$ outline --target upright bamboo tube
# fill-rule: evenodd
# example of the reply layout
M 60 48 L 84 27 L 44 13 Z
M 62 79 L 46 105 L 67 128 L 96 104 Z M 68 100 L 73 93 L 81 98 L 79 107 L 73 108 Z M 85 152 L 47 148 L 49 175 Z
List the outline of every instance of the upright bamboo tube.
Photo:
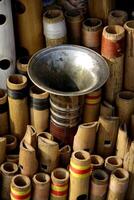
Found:
M 18 168 L 17 164 L 9 162 L 6 162 L 2 164 L 0 168 L 1 172 L 2 180 L 1 187 L 2 185 L 1 190 L 1 198 L 5 200 L 9 200 L 10 198 L 10 187 L 11 181 L 14 175 L 18 172 Z
M 30 111 L 31 123 L 35 128 L 37 132 L 41 132 L 46 130 L 48 128 L 49 124 L 49 95 L 48 93 L 43 91 L 35 86 L 32 86 L 30 90 Z
M 116 169 L 119 168 L 121 168 L 123 163 L 121 158 L 117 156 L 110 156 L 106 158 L 105 161 L 105 168 L 108 173 L 110 173 Z
M 117 93 L 121 91 L 122 87 L 123 79 L 123 71 L 124 53 L 124 43 L 125 31 L 123 27 L 119 25 L 112 25 L 110 26 L 106 26 L 103 30 L 102 38 L 101 55 L 105 58 L 109 65 L 110 73 L 110 75 L 107 82 L 106 81 L 105 90 L 105 99 L 111 103 L 114 103 Z
M 134 33 L 134 20 L 130 20 L 132 21 L 127 21 L 124 25 L 125 31 L 126 29 L 126 43 L 125 60 L 125 73 L 124 88 L 127 90 L 134 91 L 134 72 L 133 68 L 134 58 L 134 35 L 133 37 Z
M 98 169 L 94 171 L 93 172 L 91 178 L 91 182 L 90 193 L 89 191 L 90 195 L 89 199 L 92 200 L 104 200 L 106 198 L 106 194 L 108 185 L 108 175 L 104 170 Z
M 31 198 L 31 182 L 29 177 L 22 175 L 18 174 L 20 175 L 17 175 L 12 178 L 11 185 L 11 192 L 10 194 L 11 200 L 19 200 L 17 199 L 26 200 L 30 200 Z
M 91 160 L 92 170 L 100 169 L 103 168 L 104 160 L 101 156 L 97 155 L 91 155 Z
M 16 150 L 17 144 L 17 138 L 15 136 L 11 135 L 7 135 L 5 136 L 6 138 L 6 149 L 7 155 L 8 153 L 11 154 Z
M 116 143 L 117 135 L 118 133 L 119 119 L 118 117 L 104 117 L 100 116 L 99 121 L 100 124 L 97 137 L 97 144 L 96 148 L 97 154 L 98 154 L 104 157 L 107 157 L 113 154 L 114 152 L 115 147 Z
M 114 170 L 112 173 L 110 178 L 109 189 L 107 197 L 107 200 L 118 200 L 116 199 L 120 200 L 124 200 L 126 199 L 125 196 L 127 191 L 129 179 L 129 174 L 126 170 L 122 168 L 117 168 L 119 169 Z
M 115 110 L 114 106 L 110 104 L 106 101 L 104 101 L 101 103 L 100 114 L 100 115 L 105 117 L 110 116 L 114 116 Z
M 81 150 L 85 150 L 91 152 L 89 153 L 93 153 L 95 145 L 96 137 L 96 133 L 98 129 L 98 122 L 89 122 L 91 123 L 86 123 L 79 125 L 76 135 L 74 137 L 73 149 L 74 151 Z
M 127 12 L 126 12 L 122 10 L 113 10 L 109 13 L 108 18 L 108 25 L 119 25 L 123 26 L 126 21 L 127 21 L 128 17 L 128 16 Z
M 60 166 L 65 167 L 63 168 L 67 168 L 67 166 L 68 166 L 70 162 L 71 152 L 71 147 L 68 145 L 63 146 L 59 151 L 60 153 L 60 161 L 59 159 Z
M 42 18 L 42 14 L 43 10 L 42 1 L 40 0 L 38 2 L 35 0 L 28 0 L 30 1 L 24 0 L 17 0 L 19 1 L 15 1 L 15 15 L 16 34 L 17 44 L 18 44 L 20 48 L 24 48 L 30 56 L 40 49 L 42 49 L 44 45 L 43 32 Z M 24 33 L 25 30 L 25 35 Z
M 34 175 L 32 181 L 33 188 L 33 192 L 32 199 L 35 200 L 48 200 L 49 198 L 50 182 L 50 178 L 48 174 L 42 173 L 38 173 Z
M 9 111 L 10 125 L 11 133 L 17 137 L 20 141 L 22 139 L 26 130 L 26 127 L 29 122 L 29 114 L 27 100 L 27 79 L 25 76 L 16 74 L 17 75 L 13 74 L 15 75 L 10 75 L 8 79 L 7 78 L 8 95 Z
M 24 56 L 20 57 L 17 61 L 17 69 L 18 73 L 23 75 L 28 76 L 27 74 L 27 70 L 29 58 L 28 56 Z
M 6 161 L 9 162 L 13 163 L 18 164 L 19 160 L 19 155 L 17 154 L 10 154 L 6 156 Z
M 45 132 L 41 132 L 37 134 L 37 137 L 40 137 L 38 136 L 45 138 L 49 140 L 52 140 L 53 142 L 54 138 L 53 135 L 51 133 Z
M 51 175 L 51 179 L 52 181 L 51 185 L 50 200 L 67 200 L 68 192 L 69 175 L 69 173 L 66 169 L 62 168 L 58 168 L 54 170 L 53 170 Z
M 134 113 L 131 117 L 131 137 L 133 141 L 134 139 Z
M 7 98 L 7 94 L 4 90 L 0 89 L 0 136 L 2 136 L 8 134 L 9 129 L 8 114 L 8 107 Z
M 30 125 L 27 125 L 27 127 L 26 132 L 24 136 L 23 141 L 30 145 L 34 148 L 36 149 L 37 145 L 37 133 L 34 127 Z
M 88 199 L 89 184 L 89 180 L 91 171 L 91 163 L 90 154 L 88 152 L 81 150 L 80 150 L 72 153 L 72 155 L 70 163 L 70 181 L 69 196 L 69 200 L 84 199 Z
M 6 138 L 4 137 L 0 137 L 0 165 L 5 161 L 6 155 Z

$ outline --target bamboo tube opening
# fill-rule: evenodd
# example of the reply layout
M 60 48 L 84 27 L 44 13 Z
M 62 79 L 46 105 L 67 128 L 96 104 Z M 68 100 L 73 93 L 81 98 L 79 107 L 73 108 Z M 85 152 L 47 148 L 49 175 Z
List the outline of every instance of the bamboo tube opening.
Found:
M 14 171 L 14 165 L 10 163 L 6 163 L 7 164 L 4 164 L 3 168 L 5 169 L 3 170 L 10 172 Z
M 87 19 L 83 22 L 83 26 L 84 25 L 88 27 L 97 27 L 102 25 L 102 21 L 100 19 L 94 18 L 89 18 Z
M 55 170 L 53 174 L 56 179 L 61 179 L 62 180 L 66 179 L 66 173 L 65 172 L 60 170 L 56 170 L 56 172 Z
M 15 90 L 19 90 L 25 88 L 27 84 L 27 80 L 26 76 L 18 74 L 13 74 L 12 76 L 11 74 L 7 80 L 7 85 L 9 89 Z
M 134 29 L 134 20 L 132 20 L 125 23 L 125 25 L 126 27 L 130 29 Z
M 11 174 L 12 173 L 13 174 L 17 172 L 18 171 L 18 167 L 17 164 L 9 162 L 6 162 L 2 164 L 1 167 L 1 171 L 5 174 Z
M 18 175 L 14 177 L 13 176 L 12 182 L 13 180 L 13 184 L 17 187 L 22 189 L 23 187 L 23 189 L 26 188 L 28 187 L 26 186 L 30 186 L 30 179 L 27 177 L 22 175 Z
M 4 59 L 0 61 L 0 69 L 5 70 L 9 68 L 10 66 L 10 61 L 8 59 Z
M 6 94 L 4 90 L 0 89 L 0 100 L 6 96 Z
M 130 100 L 134 98 L 134 93 L 133 92 L 125 91 L 124 92 L 120 92 L 119 94 L 119 98 L 126 100 Z
M 99 162 L 97 158 L 98 157 L 92 156 L 91 157 L 91 163 L 96 165 L 100 163 Z
M 44 91 L 39 88 L 35 86 L 32 86 L 30 89 L 30 95 L 34 98 L 40 98 L 38 99 L 44 98 L 48 98 L 49 97 L 49 93 Z
M 76 159 L 81 160 L 86 160 L 87 159 L 87 155 L 83 152 L 76 152 L 74 155 Z
M 110 11 L 112 12 L 110 13 L 113 17 L 118 18 L 122 17 L 122 16 L 126 15 L 126 12 L 119 10 L 112 10 L 114 11 Z
M 119 25 L 114 25 L 112 26 L 113 25 L 105 27 L 105 31 L 109 34 L 111 34 L 118 35 L 119 33 L 119 35 L 123 33 L 124 33 L 124 31 L 123 27 L 122 27 Z
M 96 169 L 98 170 L 93 171 L 92 176 L 92 177 L 94 180 L 104 182 L 108 180 L 108 176 L 106 172 L 102 170 Z
M 114 172 L 113 170 L 113 174 L 117 179 L 123 181 L 121 180 L 125 180 L 128 179 L 129 175 L 129 174 L 126 170 L 122 168 L 120 168 L 116 169 Z
M 120 164 L 117 158 L 111 157 L 107 159 L 107 162 L 112 165 L 116 165 L 115 166 Z
M 49 10 L 44 13 L 44 16 L 46 20 L 50 23 L 53 21 L 54 22 L 61 20 L 63 17 L 63 12 L 61 10 L 57 9 L 51 9 L 53 10 Z
M 24 56 L 19 58 L 19 63 L 23 64 L 24 65 L 28 64 L 29 58 L 28 56 Z
M 3 25 L 6 21 L 6 16 L 2 14 L 0 14 L 0 25 Z
M 44 173 L 39 173 L 35 175 L 34 175 L 33 179 L 35 183 L 36 182 L 42 184 L 46 183 L 50 180 L 49 175 L 48 175 Z
M 15 136 L 11 135 L 6 135 L 6 139 L 7 145 L 11 145 L 12 143 L 17 142 L 17 140 Z
M 31 91 L 35 94 L 41 94 L 45 92 L 39 88 L 35 86 L 33 86 L 32 88 L 31 86 Z
M 54 170 L 53 171 L 51 175 L 52 181 L 59 184 L 64 184 L 68 182 L 69 177 L 69 173 L 66 169 L 62 168 L 57 168 Z
M 26 79 L 22 76 L 19 76 L 13 75 L 9 77 L 9 81 L 14 84 L 23 84 L 25 80 Z
M 70 18 L 71 18 L 71 19 L 75 17 L 79 17 L 81 13 L 80 12 L 79 10 L 69 10 L 65 12 L 65 15 Z
M 93 166 L 94 167 L 99 167 L 100 166 L 101 167 L 104 163 L 104 161 L 102 157 L 98 155 L 91 155 L 91 163 Z
M 37 134 L 37 137 L 42 137 L 46 139 L 53 140 L 54 140 L 53 135 L 51 133 L 45 132 L 41 132 Z

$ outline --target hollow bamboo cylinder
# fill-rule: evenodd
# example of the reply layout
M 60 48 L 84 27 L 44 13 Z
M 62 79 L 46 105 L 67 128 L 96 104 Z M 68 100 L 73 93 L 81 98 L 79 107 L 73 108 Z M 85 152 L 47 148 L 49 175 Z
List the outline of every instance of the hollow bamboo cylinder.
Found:
M 102 20 L 101 20 L 97 18 L 87 18 L 84 22 L 83 20 L 82 29 L 82 42 L 83 46 L 90 48 L 98 52 L 100 52 L 101 41 L 102 29 Z
M 41 132 L 37 134 L 37 137 L 40 137 L 38 136 L 45 138 L 49 140 L 52 140 L 53 142 L 54 138 L 53 135 L 51 133 L 45 132 Z
M 12 178 L 11 185 L 11 190 L 10 194 L 11 200 L 19 200 L 17 199 L 26 200 L 30 200 L 31 198 L 31 182 L 29 177 L 22 175 L 18 174 L 20 175 L 17 175 Z
M 66 28 L 65 19 L 62 10 L 54 9 L 49 10 L 44 13 L 43 18 L 43 25 L 44 33 L 46 41 L 46 45 L 47 47 L 51 47 L 66 43 L 67 41 L 67 32 Z
M 81 150 L 85 150 L 91 152 L 89 153 L 93 153 L 94 151 L 95 143 L 96 139 L 96 135 L 98 128 L 98 122 L 89 122 L 91 123 L 86 123 L 79 125 L 76 135 L 74 137 L 73 149 L 74 151 Z
M 119 122 L 119 118 L 117 117 L 104 117 L 100 116 L 99 121 L 100 124 L 97 137 L 97 143 L 96 148 L 97 154 L 101 155 L 101 156 L 106 158 L 107 157 L 113 154 L 114 152 L 117 138 Z
M 4 90 L 0 89 L 0 136 L 2 136 L 8 134 L 9 129 L 8 114 L 8 105 L 7 98 L 7 94 Z
M 131 137 L 133 141 L 134 139 L 134 113 L 131 117 Z
M 28 76 L 27 73 L 28 64 L 29 58 L 28 56 L 24 56 L 20 57 L 17 61 L 17 69 L 18 73 L 23 75 Z
M 128 17 L 128 16 L 127 12 L 126 12 L 122 10 L 113 10 L 109 13 L 108 18 L 108 25 L 119 25 L 123 26 L 126 21 L 127 21 Z
M 50 182 L 50 178 L 48 174 L 42 173 L 38 173 L 34 175 L 32 181 L 33 188 L 33 192 L 32 199 L 35 200 L 48 200 L 49 198 Z
M 100 108 L 101 96 L 101 90 L 97 90 L 97 91 L 91 93 L 85 96 L 85 101 L 83 113 L 83 123 L 89 122 L 93 122 L 98 120 L 100 112 Z
M 42 1 L 40 0 L 38 2 L 35 0 L 28 0 L 30 1 L 24 0 L 17 0 L 19 1 L 15 1 L 15 12 L 14 10 L 15 16 L 15 21 L 16 35 L 17 43 L 21 51 L 23 48 L 27 53 L 27 54 L 31 56 L 32 55 L 37 51 L 43 48 L 44 44 L 43 31 L 42 18 L 43 8 Z M 25 35 L 24 33 L 25 30 Z
M 107 198 L 107 200 L 123 200 L 127 199 L 125 197 L 128 186 L 129 178 L 129 174 L 126 170 L 122 168 L 117 168 L 119 169 L 114 170 L 111 175 L 110 180 L 108 193 Z
M 37 132 L 41 132 L 46 130 L 48 128 L 49 124 L 49 93 L 43 91 L 35 86 L 32 86 L 30 90 L 30 111 L 31 123 L 35 128 Z
M 4 137 L 0 137 L 0 165 L 5 161 L 6 155 L 6 138 Z
M 105 117 L 110 116 L 114 116 L 115 112 L 115 110 L 114 106 L 110 104 L 106 101 L 103 101 L 101 104 L 100 111 L 100 115 Z
M 111 172 L 118 168 L 121 168 L 123 163 L 121 158 L 117 156 L 110 156 L 106 158 L 105 161 L 105 168 L 108 173 L 113 173 Z
M 125 60 L 125 73 L 124 84 L 124 88 L 127 90 L 133 91 L 134 93 L 134 72 L 133 68 L 134 58 L 134 44 L 133 46 L 134 42 L 134 20 L 130 20 L 132 21 L 127 21 L 124 25 L 124 27 L 126 31 L 126 43 Z
M 70 162 L 70 181 L 69 196 L 69 200 L 84 199 L 88 199 L 89 181 L 91 170 L 91 163 L 90 154 L 88 152 L 81 150 L 80 150 L 72 153 L 71 161 Z
M 8 97 L 9 111 L 10 125 L 11 133 L 17 137 L 20 141 L 22 139 L 25 133 L 27 124 L 29 123 L 29 114 L 27 100 L 27 79 L 26 77 L 22 75 L 14 74 L 15 75 L 10 75 L 8 79 L 7 79 Z
M 6 156 L 6 160 L 7 162 L 11 162 L 17 164 L 18 164 L 19 160 L 19 155 L 17 154 L 10 154 Z
M 7 135 L 5 136 L 6 138 L 6 149 L 7 155 L 8 153 L 11 154 L 16 150 L 17 144 L 17 138 L 13 135 Z
M 96 170 L 94 170 L 91 177 L 91 181 L 90 192 L 89 191 L 90 195 L 89 199 L 92 200 L 105 200 L 106 196 L 107 189 L 108 185 L 108 175 L 104 170 L 98 169 Z
M 37 145 L 37 133 L 34 127 L 30 125 L 27 125 L 26 133 L 25 134 L 23 138 L 23 141 L 30 145 L 34 148 L 36 149 Z
M 91 160 L 92 170 L 100 169 L 103 168 L 104 160 L 101 156 L 97 155 L 91 155 Z
M 6 162 L 2 164 L 0 168 L 1 172 L 2 179 L 1 186 L 2 184 L 1 191 L 1 198 L 5 200 L 9 200 L 10 198 L 10 187 L 11 181 L 14 175 L 17 174 L 18 170 L 18 168 L 17 164 L 9 162 Z
M 125 122 L 127 125 L 128 127 L 130 123 L 131 116 L 134 112 L 134 92 L 126 91 L 121 91 L 117 96 L 116 100 L 117 112 L 118 115 L 120 119 L 120 122 L 123 123 Z
M 54 170 L 53 170 L 51 175 L 51 179 L 52 181 L 51 185 L 50 200 L 67 200 L 68 192 L 69 175 L 69 173 L 66 169 L 62 168 L 58 168 Z
M 119 25 L 110 25 L 112 26 L 108 26 L 104 27 L 102 37 L 101 54 L 106 60 L 109 66 L 110 71 L 110 75 L 105 85 L 105 91 L 104 95 L 106 100 L 111 104 L 115 102 L 116 97 L 117 93 L 121 91 L 123 82 L 123 72 L 124 54 L 124 43 L 125 31 L 123 27 Z
M 71 152 L 71 147 L 68 145 L 66 145 L 59 150 L 60 154 L 60 159 L 59 160 L 60 166 L 65 167 L 63 168 L 67 168 L 67 166 L 68 166 L 70 162 Z

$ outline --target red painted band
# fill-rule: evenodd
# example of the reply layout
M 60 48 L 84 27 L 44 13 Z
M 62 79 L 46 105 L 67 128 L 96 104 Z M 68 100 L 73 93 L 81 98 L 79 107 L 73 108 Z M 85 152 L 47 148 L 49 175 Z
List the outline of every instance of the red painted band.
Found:
M 53 183 L 51 184 L 54 186 L 63 187 L 67 185 L 67 183 L 63 185 L 64 184 L 59 184 L 55 183 L 57 184 Z
M 29 197 L 30 200 L 31 192 L 27 193 L 29 194 L 23 195 L 17 195 L 11 192 L 11 194 L 13 197 L 14 198 L 17 200 L 23 200 Z
M 85 170 L 80 170 L 73 168 L 70 164 L 70 167 L 71 171 L 77 174 L 86 174 L 90 172 L 90 168 Z
M 101 97 L 101 94 L 100 94 L 96 96 L 86 96 L 86 99 L 97 99 Z
M 64 191 L 57 191 L 51 190 L 51 194 L 55 195 L 56 196 L 63 196 L 67 194 L 68 189 Z

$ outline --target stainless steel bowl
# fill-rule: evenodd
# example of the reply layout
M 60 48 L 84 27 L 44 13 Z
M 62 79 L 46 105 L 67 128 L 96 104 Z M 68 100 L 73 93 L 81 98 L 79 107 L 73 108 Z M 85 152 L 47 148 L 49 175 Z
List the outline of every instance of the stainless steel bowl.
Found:
M 33 55 L 29 62 L 28 69 L 28 74 L 30 78 L 33 82 L 36 85 L 40 88 L 53 94 L 65 96 L 77 96 L 86 94 L 98 89 L 105 83 L 108 78 L 109 74 L 109 69 L 108 65 L 102 56 L 101 56 L 92 50 L 84 47 L 73 45 L 62 45 L 54 47 L 43 49 L 39 51 Z

